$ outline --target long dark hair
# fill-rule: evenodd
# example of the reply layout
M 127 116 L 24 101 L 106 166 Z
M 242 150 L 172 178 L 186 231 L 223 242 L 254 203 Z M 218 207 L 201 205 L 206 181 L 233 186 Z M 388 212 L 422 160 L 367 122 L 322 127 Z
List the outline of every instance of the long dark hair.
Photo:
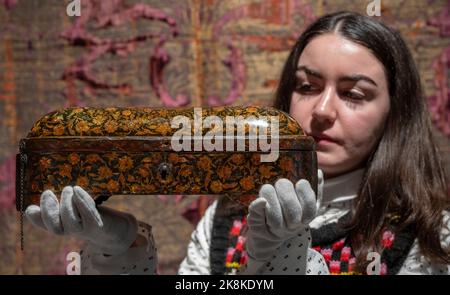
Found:
M 443 224 L 443 211 L 448 209 L 447 188 L 444 172 L 431 130 L 431 124 L 425 100 L 421 89 L 420 78 L 411 54 L 399 33 L 373 18 L 350 12 L 339 12 L 323 16 L 310 25 L 299 38 L 293 48 L 284 66 L 276 94 L 274 106 L 289 113 L 291 97 L 296 84 L 296 71 L 298 59 L 306 46 L 314 37 L 327 33 L 336 33 L 369 49 L 372 53 L 384 66 L 390 98 L 390 111 L 385 122 L 384 131 L 377 145 L 367 159 L 365 172 L 353 210 L 353 217 L 348 226 L 350 230 L 349 236 L 357 262 L 357 269 L 362 270 L 366 263 L 367 252 L 380 249 L 380 238 L 382 231 L 387 225 L 389 216 L 399 214 L 398 229 L 412 228 L 418 239 L 421 251 L 431 262 L 449 264 L 450 258 L 448 250 L 441 247 L 440 234 Z

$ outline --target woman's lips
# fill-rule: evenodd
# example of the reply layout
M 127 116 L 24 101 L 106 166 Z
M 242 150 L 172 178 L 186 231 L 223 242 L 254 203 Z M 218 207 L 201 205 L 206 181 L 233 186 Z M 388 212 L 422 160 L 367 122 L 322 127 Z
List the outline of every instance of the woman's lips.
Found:
M 315 138 L 315 142 L 320 145 L 330 145 L 335 143 L 336 142 L 326 139 L 319 139 Z
M 311 136 L 313 137 L 316 143 L 322 145 L 326 145 L 337 144 L 338 142 L 339 141 L 325 134 L 313 134 L 309 136 Z

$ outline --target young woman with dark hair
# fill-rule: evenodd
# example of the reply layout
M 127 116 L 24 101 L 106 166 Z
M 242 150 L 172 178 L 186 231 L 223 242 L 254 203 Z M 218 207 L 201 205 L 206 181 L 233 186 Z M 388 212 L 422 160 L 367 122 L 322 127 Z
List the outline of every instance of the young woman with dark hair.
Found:
M 373 19 L 353 13 L 341 12 L 323 17 L 311 25 L 296 42 L 285 64 L 276 95 L 275 107 L 290 113 L 313 135 L 320 133 L 335 134 L 338 140 L 344 141 L 344 146 L 318 145 L 319 165 L 327 178 L 360 168 L 364 169 L 363 178 L 352 208 L 353 214 L 348 225 L 352 248 L 362 263 L 370 249 L 380 248 L 381 231 L 392 216 L 396 216 L 398 230 L 410 227 L 417 237 L 422 253 L 433 262 L 450 264 L 449 252 L 442 248 L 440 235 L 443 225 L 443 212 L 448 209 L 447 184 L 431 130 L 431 125 L 417 70 L 413 59 L 403 39 L 396 31 Z M 348 67 L 339 68 L 346 60 L 327 63 L 326 57 L 333 59 L 334 48 L 329 47 L 330 55 L 321 57 L 319 52 L 315 52 L 315 56 L 302 56 L 306 47 L 318 38 L 322 38 L 315 48 L 332 44 L 326 40 L 337 39 L 337 47 L 352 43 L 371 57 L 354 66 L 359 60 L 349 61 Z M 365 79 L 336 82 L 331 75 L 335 73 L 351 76 L 362 72 L 381 81 L 376 85 Z M 357 129 L 361 132 L 366 132 L 367 138 L 361 137 L 363 147 L 357 155 L 352 147 L 345 146 L 346 141 L 351 141 L 354 134 L 350 129 Z M 383 99 L 387 105 L 373 109 L 379 116 L 378 126 L 366 126 L 373 123 L 364 117 L 367 109 Z M 309 65 L 315 62 L 323 71 L 323 77 L 318 77 L 309 71 Z M 350 59 L 356 55 L 349 52 Z M 360 125 L 359 119 L 367 121 Z M 345 123 L 355 123 L 351 127 Z M 349 120 L 346 116 L 354 116 Z
M 317 197 L 307 180 L 300 180 L 295 184 L 286 179 L 280 179 L 274 185 L 264 184 L 258 196 L 247 209 L 222 197 L 211 205 L 193 232 L 187 255 L 179 270 L 179 274 L 218 274 L 240 272 L 244 274 L 374 274 L 449 274 L 450 215 L 448 211 L 447 184 L 431 131 L 431 126 L 416 67 L 406 44 L 398 33 L 375 19 L 350 12 L 338 12 L 321 17 L 309 26 L 296 42 L 284 66 L 277 91 L 274 106 L 288 113 L 299 122 L 307 134 L 315 138 L 319 168 Z M 66 187 L 59 202 L 51 191 L 43 192 L 40 205 L 27 208 L 26 215 L 34 224 L 57 234 L 74 234 L 89 241 L 83 255 L 83 273 L 154 273 L 156 269 L 156 251 L 151 233 L 143 224 L 139 224 L 133 216 L 100 206 L 96 208 L 92 198 L 80 187 Z

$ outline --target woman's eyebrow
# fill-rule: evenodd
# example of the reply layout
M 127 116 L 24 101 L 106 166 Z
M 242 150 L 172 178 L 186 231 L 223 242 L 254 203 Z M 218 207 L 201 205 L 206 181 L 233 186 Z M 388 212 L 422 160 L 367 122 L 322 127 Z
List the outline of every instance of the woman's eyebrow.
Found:
M 318 71 L 316 71 L 311 69 L 306 66 L 302 65 L 297 67 L 297 71 L 304 71 L 306 74 L 314 76 L 318 78 L 323 79 L 322 73 L 321 75 Z
M 361 80 L 362 80 L 374 85 L 374 86 L 378 87 L 378 86 L 374 80 L 364 75 L 360 74 L 356 74 L 354 75 L 346 76 L 339 79 L 340 83 L 342 81 L 348 81 L 357 82 Z M 314 76 L 318 78 L 323 79 L 323 75 L 319 72 L 315 70 L 311 69 L 306 66 L 302 65 L 301 65 L 297 67 L 297 71 L 304 71 L 306 74 Z
M 339 79 L 339 81 L 348 81 L 357 82 L 361 80 L 365 81 L 371 84 L 372 84 L 377 87 L 378 85 L 370 78 L 364 75 L 359 74 L 355 74 L 355 75 L 346 76 Z

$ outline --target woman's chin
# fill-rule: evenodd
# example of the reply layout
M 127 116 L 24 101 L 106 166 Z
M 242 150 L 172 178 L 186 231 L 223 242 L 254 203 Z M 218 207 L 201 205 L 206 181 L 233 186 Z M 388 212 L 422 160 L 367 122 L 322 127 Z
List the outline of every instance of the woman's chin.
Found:
M 338 161 L 335 160 L 330 157 L 323 156 L 322 157 L 318 151 L 318 168 L 322 170 L 323 173 L 325 178 L 330 178 L 344 174 L 347 172 L 344 165 Z

